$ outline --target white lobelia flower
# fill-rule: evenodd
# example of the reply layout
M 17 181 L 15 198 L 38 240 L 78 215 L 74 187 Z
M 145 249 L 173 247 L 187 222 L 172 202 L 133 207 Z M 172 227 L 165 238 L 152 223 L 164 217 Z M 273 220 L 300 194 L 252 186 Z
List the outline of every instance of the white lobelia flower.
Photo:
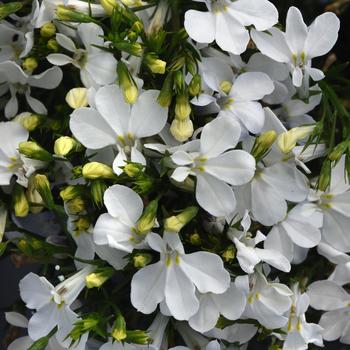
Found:
M 59 33 L 56 34 L 56 39 L 58 44 L 73 54 L 73 58 L 65 54 L 57 53 L 51 54 L 47 56 L 47 60 L 54 65 L 61 66 L 68 64 L 72 64 L 80 70 L 80 77 L 82 82 L 86 88 L 94 87 L 96 88 L 100 85 L 104 85 L 114 83 L 117 77 L 116 72 L 117 62 L 112 53 L 107 52 L 95 46 L 105 46 L 103 29 L 94 23 L 83 23 L 78 25 L 77 32 L 85 48 L 86 49 L 77 48 L 73 40 L 63 34 Z
M 283 254 L 290 262 L 300 263 L 304 256 L 304 250 L 317 246 L 321 241 L 320 222 L 318 213 L 306 203 L 300 203 L 290 210 L 284 219 L 273 227 L 267 236 L 267 238 L 264 242 L 264 248 L 277 250 Z
M 101 149 L 112 144 L 118 147 L 119 153 L 114 161 L 113 166 L 114 171 L 119 174 L 123 171 L 119 168 L 125 165 L 125 160 L 130 160 L 137 163 L 145 164 L 146 160 L 139 150 L 141 138 L 152 136 L 160 132 L 166 124 L 168 109 L 160 106 L 157 102 L 159 91 L 153 90 L 148 90 L 140 94 L 135 104 L 131 106 L 125 102 L 121 89 L 115 85 L 111 85 L 100 88 L 95 95 L 95 100 L 96 108 L 78 108 L 71 114 L 70 127 L 75 137 L 86 147 L 90 149 Z
M 282 271 L 289 272 L 291 267 L 287 258 L 277 249 L 258 248 L 257 245 L 265 240 L 267 237 L 258 230 L 254 239 L 248 230 L 250 226 L 250 218 L 247 211 L 246 214 L 242 221 L 247 222 L 241 224 L 245 230 L 241 231 L 233 228 L 229 228 L 228 234 L 229 238 L 234 242 L 237 250 L 236 257 L 243 271 L 249 274 L 253 273 L 256 265 L 262 262 L 264 262 Z
M 291 298 L 293 294 L 291 290 L 286 286 L 280 283 L 268 282 L 265 276 L 261 272 L 257 272 L 249 276 L 240 276 L 236 278 L 236 284 L 239 289 L 243 291 L 246 296 L 247 300 L 246 308 L 244 312 L 243 316 L 257 320 L 265 327 L 269 329 L 275 329 L 283 327 L 287 323 L 288 319 L 285 315 L 286 311 L 290 309 L 292 303 Z
M 340 25 L 339 20 L 335 14 L 328 12 L 320 15 L 308 28 L 303 20 L 302 15 L 296 7 L 291 7 L 288 12 L 287 17 L 286 32 L 284 33 L 280 30 L 276 28 L 269 29 L 268 33 L 259 32 L 253 29 L 251 33 L 254 42 L 262 53 L 278 62 L 282 62 L 288 64 L 293 78 L 293 84 L 297 87 L 301 87 L 304 82 L 308 88 L 309 76 L 315 81 L 318 81 L 324 78 L 324 74 L 320 69 L 312 68 L 311 63 L 313 58 L 324 55 L 329 52 L 336 42 Z
M 310 297 L 305 293 L 301 294 L 298 285 L 294 285 L 293 288 L 292 305 L 289 312 L 288 321 L 287 326 L 282 329 L 287 335 L 282 335 L 276 334 L 276 336 L 284 341 L 282 350 L 304 350 L 308 349 L 308 344 L 314 344 L 320 347 L 324 346 L 323 345 L 322 333 L 323 329 L 319 325 L 312 323 L 308 323 L 306 320 L 305 315 L 310 303 Z
M 243 293 L 238 289 L 234 283 L 231 283 L 227 291 L 221 294 L 208 293 L 199 295 L 199 307 L 198 312 L 189 319 L 189 325 L 195 330 L 202 333 L 212 330 L 215 326 L 218 320 L 220 315 L 223 315 L 226 319 L 235 320 L 241 316 L 245 308 L 246 303 L 246 299 Z
M 171 176 L 175 181 L 182 182 L 190 175 L 196 176 L 197 180 L 196 187 L 196 199 L 200 206 L 211 214 L 218 217 L 224 217 L 229 223 L 232 219 L 236 205 L 236 201 L 234 193 L 230 185 L 238 186 L 246 183 L 251 180 L 255 172 L 255 159 L 247 152 L 240 150 L 232 150 L 237 144 L 239 140 L 241 130 L 237 122 L 228 116 L 220 116 L 204 126 L 201 133 L 200 141 L 194 145 L 198 146 L 196 150 L 187 151 L 180 149 L 171 156 L 172 161 L 178 166 Z
M 327 311 L 322 316 L 319 322 L 319 324 L 324 330 L 322 335 L 324 340 L 329 341 L 333 341 L 339 338 L 341 343 L 350 344 L 350 294 L 342 287 L 332 281 L 323 280 L 321 281 L 316 281 L 309 286 L 307 293 L 310 298 L 310 304 L 314 309 Z
M 19 286 L 21 298 L 25 302 L 27 307 L 31 309 L 36 309 L 35 313 L 30 319 L 28 325 L 28 334 L 34 341 L 47 335 L 53 328 L 57 326 L 57 330 L 56 337 L 62 345 L 68 341 L 69 345 L 69 339 L 65 339 L 73 327 L 75 322 L 78 320 L 78 316 L 71 310 L 71 306 L 85 286 L 85 277 L 95 269 L 91 265 L 81 270 L 59 284 L 55 287 L 45 278 L 32 273 L 27 274 L 20 282 Z M 78 346 L 83 345 L 87 338 L 86 333 Z
M 190 254 L 185 254 L 183 245 L 177 233 L 169 233 L 165 232 L 163 238 L 154 233 L 147 234 L 147 242 L 152 249 L 160 253 L 160 261 L 154 264 L 148 265 L 137 272 L 133 277 L 131 284 L 131 301 L 134 307 L 139 311 L 146 314 L 152 313 L 160 302 L 162 312 L 170 313 L 173 317 L 179 320 L 187 320 L 197 312 L 199 308 L 199 301 L 196 295 L 196 289 L 201 293 L 207 293 L 222 294 L 229 288 L 230 282 L 230 277 L 228 272 L 224 268 L 222 260 L 216 254 L 205 252 L 197 252 Z
M 23 328 L 28 328 L 28 319 L 24 316 L 16 312 L 5 312 L 5 318 L 8 323 L 16 327 Z M 7 350 L 27 350 L 33 345 L 34 341 L 28 336 L 24 336 L 16 339 L 8 346 Z M 65 350 L 58 342 L 55 336 L 50 338 L 49 343 L 44 350 Z
M 45 89 L 55 89 L 60 84 L 63 75 L 62 70 L 58 67 L 53 67 L 38 75 L 29 75 L 23 71 L 22 67 L 11 61 L 7 61 L 0 63 L 0 82 L 5 84 L 6 89 L 2 90 L 1 93 L 3 94 L 9 91 L 11 96 L 5 107 L 5 114 L 6 118 L 12 118 L 18 113 L 18 105 L 17 94 L 23 94 L 25 97 L 28 104 L 35 113 L 42 114 L 47 114 L 47 110 L 43 103 L 31 96 L 31 88 L 33 87 Z
M 10 121 L 8 122 L 0 122 L 0 185 L 9 185 L 13 175 L 17 176 L 17 182 L 27 188 L 29 176 L 36 170 L 42 168 L 45 164 L 45 162 L 28 158 L 22 155 L 18 151 L 18 145 L 22 142 L 27 141 L 29 134 L 27 130 L 22 127 L 19 123 Z
M 278 14 L 277 10 L 272 3 L 266 0 L 240 0 L 232 2 L 227 0 L 195 0 L 199 2 L 205 2 L 209 12 L 203 12 L 194 10 L 190 10 L 185 13 L 185 20 L 184 25 L 186 30 L 191 38 L 200 43 L 210 43 L 215 40 L 219 47 L 224 50 L 236 54 L 241 54 L 246 50 L 249 40 L 249 31 L 244 27 L 253 25 L 257 30 L 262 31 L 269 29 L 278 22 Z
M 136 248 L 140 249 L 148 247 L 145 241 L 147 233 L 142 233 L 137 230 L 137 223 L 141 216 L 143 211 L 143 203 L 141 197 L 131 189 L 125 186 L 119 185 L 114 185 L 106 190 L 104 194 L 104 203 L 107 208 L 108 212 L 101 215 L 98 219 L 93 230 L 94 240 L 97 245 L 107 245 L 127 253 L 131 253 Z

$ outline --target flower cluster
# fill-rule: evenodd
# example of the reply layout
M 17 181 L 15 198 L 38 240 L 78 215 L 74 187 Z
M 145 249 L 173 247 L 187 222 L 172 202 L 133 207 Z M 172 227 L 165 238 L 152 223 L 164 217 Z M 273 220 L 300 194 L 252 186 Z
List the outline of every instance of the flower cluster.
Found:
M 290 7 L 284 26 L 280 25 L 278 11 L 270 0 L 99 0 L 35 0 L 0 4 L 0 255 L 12 255 L 19 264 L 40 263 L 44 269 L 25 276 L 19 283 L 20 299 L 6 314 L 7 321 L 15 327 L 28 328 L 28 335 L 11 341 L 8 350 L 42 349 L 159 350 L 195 350 L 246 349 L 253 338 L 268 340 L 270 350 L 304 350 L 311 345 L 322 348 L 324 340 L 350 344 L 350 233 L 350 115 L 331 82 L 342 74 L 336 63 L 326 63 L 321 70 L 319 58 L 329 53 L 337 41 L 340 24 L 335 13 L 325 12 L 307 26 L 299 9 Z M 336 83 L 350 84 L 344 77 Z

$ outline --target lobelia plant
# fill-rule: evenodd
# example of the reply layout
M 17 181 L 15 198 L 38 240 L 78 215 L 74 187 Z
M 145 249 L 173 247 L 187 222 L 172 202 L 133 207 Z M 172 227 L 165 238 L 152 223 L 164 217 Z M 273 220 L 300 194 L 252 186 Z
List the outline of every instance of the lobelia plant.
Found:
M 65 349 L 114 350 L 197 350 L 246 349 L 256 341 L 263 350 L 300 350 L 323 347 L 323 341 L 338 341 L 350 345 L 350 183 L 350 142 L 349 81 L 344 74 L 346 68 L 331 51 L 337 40 L 341 21 L 334 12 L 325 12 L 306 25 L 301 8 L 289 7 L 285 22 L 271 0 L 38 0 L 0 3 L 0 257 L 10 256 L 17 266 L 36 263 L 36 273 L 31 272 L 19 281 L 19 300 L 4 314 L 9 325 L 8 350 L 61 350 Z M 13 337 L 15 326 L 27 330 L 21 337 Z M 330 9 L 342 10 L 347 5 L 336 0 Z

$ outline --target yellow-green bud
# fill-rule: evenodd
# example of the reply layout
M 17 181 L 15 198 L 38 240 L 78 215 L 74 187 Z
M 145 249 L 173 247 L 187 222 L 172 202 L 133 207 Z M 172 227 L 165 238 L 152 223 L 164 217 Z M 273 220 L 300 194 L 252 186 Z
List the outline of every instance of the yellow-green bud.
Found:
M 48 38 L 46 39 L 53 37 L 56 33 L 56 26 L 51 22 L 47 22 L 49 23 L 45 23 L 40 29 L 40 35 L 44 38 Z
M 93 20 L 92 19 L 91 17 L 81 12 L 77 11 L 74 10 L 67 6 L 66 8 L 64 5 L 58 5 L 55 14 L 57 19 L 62 21 L 66 21 L 84 23 L 89 23 Z
M 22 239 L 18 241 L 17 245 L 18 249 L 19 249 L 24 252 L 27 251 L 27 250 L 29 246 L 28 242 L 24 239 Z
M 144 5 L 143 1 L 139 0 L 121 0 L 121 2 L 125 5 L 129 7 L 138 7 Z
M 100 3 L 105 11 L 107 15 L 111 16 L 115 8 L 117 8 L 119 5 L 116 0 L 100 0 Z
M 91 195 L 93 200 L 97 207 L 101 207 L 103 204 L 103 195 L 107 188 L 107 186 L 103 181 L 97 180 L 93 180 L 95 181 L 91 181 Z
M 25 59 L 22 64 L 23 69 L 27 72 L 32 72 L 38 67 L 38 63 L 36 59 L 32 57 L 29 57 Z
M 161 90 L 158 96 L 157 100 L 159 104 L 163 107 L 169 107 L 171 103 L 173 95 L 173 74 L 174 73 L 170 72 L 165 79 Z
M 88 106 L 88 101 L 87 94 L 88 90 L 87 89 L 82 87 L 77 87 L 79 88 L 74 88 L 70 90 L 67 94 L 65 99 L 68 105 L 73 109 L 75 109 Z
M 194 75 L 188 87 L 189 94 L 192 96 L 197 96 L 200 94 L 201 90 L 201 77 L 199 74 L 195 74 L 197 75 Z
M 48 208 L 52 208 L 54 206 L 54 202 L 51 190 L 49 181 L 46 175 L 41 174 L 37 174 L 35 175 L 34 176 L 34 186 L 35 188 L 39 193 L 43 200 L 45 204 Z
M 138 97 L 138 88 L 133 78 L 127 68 L 125 64 L 121 61 L 119 61 L 118 64 L 117 69 L 119 80 L 119 84 L 123 91 L 124 98 L 126 102 L 130 104 L 134 104 L 136 101 Z
M 332 160 L 330 161 L 334 161 L 338 162 L 342 156 L 350 146 L 350 141 L 346 141 L 342 142 L 335 147 L 328 156 L 328 159 Z
M 172 122 L 170 129 L 171 133 L 177 141 L 182 142 L 184 142 L 188 140 L 192 135 L 194 131 L 193 124 L 191 120 L 190 119 L 182 120 L 174 119 Z
M 36 214 L 42 211 L 44 202 L 39 192 L 36 190 L 34 176 L 29 177 L 28 186 L 26 193 L 27 198 L 30 205 L 30 211 L 35 214 Z
M 142 45 L 138 42 L 129 42 L 123 41 L 121 42 L 116 42 L 114 43 L 114 47 L 117 49 L 125 52 L 138 57 L 141 57 L 143 53 L 143 49 Z
M 53 38 L 49 40 L 48 41 L 46 45 L 48 49 L 54 52 L 58 52 L 59 50 L 59 46 L 56 40 L 56 39 Z
M 129 164 L 125 165 L 123 169 L 126 174 L 130 177 L 133 178 L 137 176 L 142 172 L 143 168 L 144 167 L 140 164 L 136 163 L 127 163 Z
M 225 93 L 225 94 L 229 94 L 229 93 L 231 90 L 233 85 L 232 82 L 224 80 L 220 83 L 220 87 L 221 91 Z
M 75 197 L 75 198 L 66 202 L 66 207 L 69 214 L 76 215 L 85 211 L 85 204 L 84 200 L 80 197 Z
M 183 72 L 181 71 L 183 70 L 178 70 L 174 72 L 174 85 L 177 92 L 181 93 L 185 90 L 186 84 Z
M 279 148 L 283 153 L 287 154 L 293 150 L 297 143 L 299 141 L 310 135 L 314 129 L 314 126 L 307 126 L 303 127 L 297 127 L 285 132 L 278 136 L 277 144 Z
M 134 104 L 137 100 L 139 92 L 137 86 L 135 85 L 130 85 L 123 90 L 123 95 L 126 102 L 130 104 Z
M 231 246 L 227 247 L 221 255 L 223 259 L 227 262 L 228 262 L 232 261 L 235 257 L 236 253 L 235 247 L 233 245 L 229 245 Z
M 60 156 L 64 156 L 68 155 L 71 151 L 76 150 L 79 146 L 80 145 L 77 141 L 70 137 L 66 136 L 62 136 L 57 139 L 54 144 L 54 152 L 55 154 Z
M 323 162 L 323 163 L 318 181 L 318 189 L 322 191 L 326 191 L 331 181 L 331 161 L 327 159 Z
M 166 66 L 166 62 L 159 59 L 156 54 L 152 53 L 147 53 L 149 54 L 146 54 L 143 61 L 146 66 L 150 69 L 152 73 L 157 74 L 164 74 L 165 72 Z
M 91 224 L 88 218 L 86 217 L 81 217 L 73 223 L 75 223 L 76 230 L 80 231 L 79 232 L 83 231 L 87 231 L 91 225 Z
M 82 174 L 84 178 L 93 180 L 100 179 L 114 179 L 115 175 L 112 168 L 109 166 L 105 164 L 97 162 L 91 162 L 84 165 L 82 170 Z
M 44 161 L 48 161 L 52 160 L 52 155 L 38 144 L 36 142 L 32 141 L 24 141 L 19 144 L 19 152 L 24 155 L 30 158 L 31 158 Z
M 144 253 L 137 253 L 133 258 L 133 264 L 135 268 L 142 268 L 149 264 L 152 260 L 152 256 L 150 254 Z
M 157 199 L 150 202 L 145 209 L 142 215 L 137 224 L 137 231 L 141 233 L 146 233 L 148 232 L 154 227 L 156 219 L 158 207 L 158 199 Z
M 20 217 L 24 217 L 28 215 L 29 211 L 29 204 L 25 194 L 24 189 L 22 186 L 16 185 L 14 189 L 12 194 L 13 202 L 13 207 L 15 215 L 15 216 Z
M 85 280 L 87 288 L 98 288 L 102 286 L 107 280 L 113 276 L 114 272 L 115 271 L 111 268 L 105 268 L 90 274 L 85 277 Z
M 21 113 L 14 118 L 14 120 L 20 123 L 26 130 L 31 131 L 35 130 L 40 124 L 41 123 L 43 118 L 41 116 L 28 112 L 24 112 L 22 113 Z
M 5 4 L 1 3 L 0 6 L 0 20 L 4 19 L 6 17 L 11 14 L 16 12 L 22 8 L 24 4 L 23 1 L 22 2 L 18 2 L 6 3 Z
M 70 185 L 61 190 L 60 193 L 60 197 L 61 197 L 63 201 L 68 201 L 73 199 L 79 196 L 81 193 L 80 187 L 72 185 Z
M 138 330 L 128 330 L 127 333 L 127 337 L 129 342 L 133 344 L 145 345 L 149 345 L 152 340 L 146 331 Z
M 178 215 L 167 218 L 164 222 L 164 229 L 167 231 L 174 232 L 178 232 L 197 215 L 198 211 L 198 208 L 193 206 L 187 208 L 179 214 Z
M 115 340 L 120 341 L 121 341 L 127 338 L 126 325 L 124 317 L 120 314 L 119 313 L 114 324 L 114 326 L 112 330 L 111 335 Z
M 251 153 L 256 159 L 260 159 L 262 157 L 268 152 L 275 141 L 277 137 L 277 133 L 273 130 L 272 130 L 265 132 L 256 138 L 255 143 L 251 152 Z
M 1 243 L 5 232 L 6 223 L 7 219 L 7 210 L 4 205 L 0 205 L 0 241 Z
M 144 27 L 141 21 L 135 21 L 132 26 L 131 30 L 137 33 L 138 34 L 142 32 L 144 28 Z
M 201 245 L 201 238 L 200 236 L 197 232 L 190 235 L 190 242 L 192 245 L 199 246 Z
M 187 94 L 181 94 L 176 97 L 175 115 L 177 120 L 183 121 L 188 119 L 191 113 L 191 108 Z

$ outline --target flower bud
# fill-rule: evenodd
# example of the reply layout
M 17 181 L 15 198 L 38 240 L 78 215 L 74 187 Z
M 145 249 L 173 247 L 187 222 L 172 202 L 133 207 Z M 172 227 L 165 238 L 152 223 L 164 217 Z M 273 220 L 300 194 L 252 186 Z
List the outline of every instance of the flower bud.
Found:
M 97 207 L 102 207 L 103 203 L 103 195 L 107 188 L 107 186 L 103 181 L 97 180 L 93 180 L 95 181 L 91 181 L 91 195 L 94 202 Z
M 234 246 L 233 245 L 229 245 L 231 246 L 227 247 L 221 255 L 225 262 L 229 262 L 233 260 L 234 259 L 236 254 L 236 250 Z
M 26 197 L 23 186 L 17 185 L 14 188 L 12 195 L 13 205 L 13 209 L 16 217 L 24 217 L 28 215 L 29 211 L 29 204 Z
M 64 156 L 68 155 L 71 151 L 76 150 L 80 145 L 77 141 L 70 137 L 66 136 L 61 136 L 55 141 L 54 146 L 54 152 L 55 154 L 60 156 Z
M 177 95 L 176 99 L 175 114 L 177 120 L 184 121 L 188 119 L 191 113 L 191 109 L 192 110 L 188 99 L 188 95 L 186 94 L 180 94 L 182 95 Z
M 32 57 L 29 57 L 25 59 L 22 64 L 23 69 L 27 72 L 32 72 L 38 67 L 38 63 L 36 59 Z
M 30 205 L 30 211 L 35 214 L 40 213 L 43 209 L 44 202 L 39 192 L 36 190 L 35 185 L 34 176 L 29 177 L 28 186 L 26 193 L 27 198 Z
M 188 87 L 189 94 L 192 96 L 197 96 L 200 94 L 201 90 L 201 77 L 199 74 L 195 74 L 197 75 L 194 75 Z
M 132 331 L 127 331 L 127 338 L 130 343 L 134 344 L 145 345 L 149 345 L 149 344 L 151 340 L 147 332 L 146 331 L 138 330 L 130 330 Z
M 77 197 L 81 194 L 81 190 L 80 186 L 69 185 L 62 190 L 60 192 L 60 197 L 61 197 L 63 201 L 68 201 L 73 199 Z
M 194 130 L 192 121 L 189 119 L 187 119 L 183 121 L 175 119 L 172 122 L 170 129 L 171 133 L 177 141 L 182 142 L 184 142 L 189 139 L 192 135 Z
M 185 91 L 186 84 L 184 76 L 182 71 L 180 70 L 178 70 L 174 72 L 174 84 L 175 90 L 179 93 L 183 93 L 184 89 Z
M 56 26 L 51 22 L 47 22 L 49 23 L 45 23 L 40 29 L 40 35 L 44 38 L 48 38 L 46 39 L 53 37 L 56 33 Z
M 74 222 L 76 230 L 79 232 L 87 231 L 90 228 L 91 224 L 88 218 L 86 217 L 80 217 L 79 219 Z
M 143 61 L 146 66 L 150 69 L 152 73 L 157 74 L 164 74 L 165 72 L 166 66 L 166 62 L 159 59 L 156 54 L 152 53 L 149 53 L 145 55 Z
M 201 240 L 200 236 L 197 232 L 190 235 L 190 242 L 192 245 L 199 246 L 201 245 Z
M 334 148 L 328 156 L 328 159 L 332 160 L 330 161 L 334 161 L 338 162 L 342 156 L 347 150 L 350 146 L 350 142 L 349 141 L 345 141 L 343 142 L 342 142 L 335 147 Z
M 85 280 L 87 288 L 98 288 L 102 286 L 106 281 L 112 277 L 114 273 L 114 269 L 112 268 L 105 268 L 98 270 L 93 273 L 90 274 L 85 277 Z
M 139 21 L 135 21 L 132 26 L 131 30 L 137 33 L 138 34 L 140 34 L 144 29 L 143 23 L 142 22 L 138 20 Z
M 192 206 L 187 208 L 179 214 L 178 215 L 167 218 L 164 222 L 164 227 L 165 231 L 176 232 L 178 232 L 197 215 L 198 211 L 197 207 Z
M 105 11 L 107 15 L 111 16 L 113 12 L 119 5 L 116 0 L 100 0 L 100 3 Z
M 43 200 L 45 204 L 48 208 L 53 208 L 54 206 L 54 202 L 51 190 L 49 181 L 46 175 L 41 174 L 37 174 L 35 175 L 34 176 L 34 186 L 35 188 L 39 193 Z
M 157 102 L 163 107 L 169 107 L 171 103 L 173 95 L 173 74 L 174 73 L 170 72 L 165 79 L 162 87 L 157 99 Z
M 256 138 L 255 143 L 251 152 L 252 155 L 257 159 L 259 159 L 265 156 L 266 154 L 270 149 L 275 141 L 277 137 L 277 134 L 273 129 L 262 134 Z
M 145 209 L 142 215 L 137 224 L 137 231 L 141 233 L 146 233 L 148 232 L 154 227 L 156 219 L 158 207 L 158 199 L 157 199 L 150 202 Z
M 62 5 L 58 5 L 55 14 L 57 19 L 61 21 L 66 21 L 82 23 L 88 23 L 93 22 L 93 19 L 89 16 L 81 12 L 77 11 L 74 10 L 67 6 L 68 7 L 66 7 Z
M 114 179 L 115 175 L 112 168 L 109 166 L 105 164 L 97 162 L 91 162 L 84 165 L 82 170 L 82 174 L 84 178 L 92 180 L 101 179 Z
M 317 186 L 319 190 L 325 192 L 330 184 L 331 180 L 331 161 L 327 159 L 323 162 L 323 163 L 318 181 L 318 186 Z
M 51 161 L 52 159 L 52 155 L 47 151 L 35 142 L 33 141 L 24 141 L 19 144 L 19 152 L 24 155 L 30 158 L 45 161 Z
M 16 12 L 22 8 L 24 4 L 23 5 L 23 1 L 21 2 L 2 3 L 0 5 L 0 20 L 4 19 L 6 17 L 11 14 Z
M 14 118 L 14 120 L 20 123 L 26 130 L 31 131 L 35 130 L 41 123 L 43 119 L 41 116 L 28 112 L 25 112 L 21 113 Z
M 121 0 L 121 2 L 125 5 L 129 7 L 136 7 L 134 6 L 138 7 L 143 5 L 144 4 L 143 1 L 139 0 Z
M 134 178 L 138 176 L 142 171 L 144 166 L 138 163 L 128 163 L 128 164 L 124 166 L 123 170 L 129 177 Z
M 119 80 L 119 86 L 122 88 L 125 101 L 130 104 L 134 104 L 136 101 L 138 97 L 138 88 L 133 78 L 127 68 L 125 64 L 121 61 L 119 61 L 118 64 L 117 69 Z
M 137 253 L 133 258 L 133 263 L 134 267 L 139 269 L 144 267 L 148 265 L 152 260 L 152 256 L 150 254 L 144 253 Z
M 114 339 L 118 341 L 121 341 L 127 338 L 126 325 L 124 317 L 120 314 L 119 313 L 114 324 L 114 326 L 112 330 L 111 335 L 113 338 Z
M 3 236 L 4 236 L 7 219 L 7 211 L 6 207 L 2 204 L 0 206 L 0 242 L 2 242 Z
M 84 200 L 80 197 L 75 197 L 75 198 L 66 202 L 66 206 L 67 212 L 71 215 L 76 215 L 81 213 L 85 211 L 85 204 Z
M 70 90 L 67 94 L 65 99 L 68 105 L 73 109 L 75 109 L 88 106 L 88 101 L 87 94 L 88 90 L 86 88 L 78 87 L 79 88 L 74 88 Z
M 59 50 L 59 46 L 56 40 L 56 39 L 53 38 L 49 40 L 48 41 L 46 45 L 49 50 L 54 52 L 58 52 Z
M 157 7 L 147 31 L 148 36 L 150 36 L 154 34 L 159 32 L 163 26 L 165 21 L 169 6 L 167 1 L 165 0 L 160 0 Z
M 293 150 L 297 143 L 299 141 L 311 134 L 314 129 L 314 126 L 307 126 L 305 127 L 297 127 L 290 130 L 279 135 L 277 142 L 277 144 L 279 148 L 283 153 L 287 154 Z
M 231 90 L 233 85 L 232 82 L 224 80 L 220 83 L 220 87 L 221 91 L 228 95 L 229 94 Z
M 123 51 L 130 54 L 134 56 L 141 57 L 143 53 L 143 48 L 141 44 L 137 42 L 132 42 L 123 41 L 119 42 L 114 42 L 113 44 L 115 48 L 121 51 Z

